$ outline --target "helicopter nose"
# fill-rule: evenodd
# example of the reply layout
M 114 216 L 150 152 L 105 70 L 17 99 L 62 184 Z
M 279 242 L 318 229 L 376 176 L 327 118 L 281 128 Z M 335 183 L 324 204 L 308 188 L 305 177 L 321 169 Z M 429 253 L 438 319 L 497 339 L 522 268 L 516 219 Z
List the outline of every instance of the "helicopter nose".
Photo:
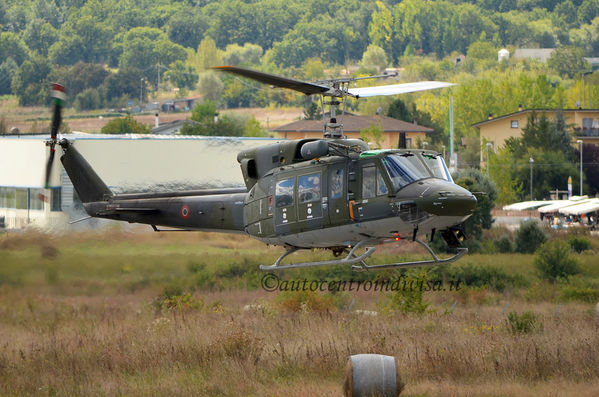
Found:
M 445 216 L 462 216 L 471 215 L 475 210 L 477 203 L 476 197 L 469 191 L 456 184 L 450 182 L 437 180 L 422 192 L 419 199 L 416 200 L 417 205 L 423 210 L 434 215 Z

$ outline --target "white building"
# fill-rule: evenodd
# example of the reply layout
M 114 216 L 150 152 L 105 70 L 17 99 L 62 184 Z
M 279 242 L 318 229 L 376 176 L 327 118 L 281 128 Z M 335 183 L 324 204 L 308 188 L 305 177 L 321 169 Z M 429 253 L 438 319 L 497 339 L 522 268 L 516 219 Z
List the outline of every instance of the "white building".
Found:
M 135 192 L 185 190 L 208 188 L 245 186 L 236 158 L 239 151 L 249 148 L 279 141 L 271 138 L 219 137 L 187 136 L 131 135 L 111 135 L 75 133 L 63 136 L 75 142 L 75 146 L 109 187 L 116 192 Z M 56 225 L 65 226 L 67 222 L 83 215 L 82 211 L 72 185 L 60 162 L 61 148 L 57 146 L 49 189 L 44 189 L 45 169 L 50 149 L 45 145 L 48 135 L 0 136 L 0 228 L 22 228 L 32 225 L 44 227 Z

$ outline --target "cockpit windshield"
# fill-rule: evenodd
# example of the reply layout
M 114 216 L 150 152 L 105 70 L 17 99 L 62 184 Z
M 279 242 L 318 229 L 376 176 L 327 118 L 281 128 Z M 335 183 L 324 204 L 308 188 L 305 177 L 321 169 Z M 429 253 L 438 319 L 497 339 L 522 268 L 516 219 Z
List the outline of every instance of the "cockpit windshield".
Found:
M 424 161 L 428 167 L 433 173 L 434 177 L 444 179 L 448 181 L 453 182 L 452 178 L 441 155 L 437 155 L 424 153 L 423 152 L 422 157 Z
M 432 177 L 421 162 L 415 154 L 407 153 L 403 154 L 395 153 L 386 156 L 382 158 L 382 161 L 389 174 L 391 180 L 396 191 L 409 184 L 418 180 Z

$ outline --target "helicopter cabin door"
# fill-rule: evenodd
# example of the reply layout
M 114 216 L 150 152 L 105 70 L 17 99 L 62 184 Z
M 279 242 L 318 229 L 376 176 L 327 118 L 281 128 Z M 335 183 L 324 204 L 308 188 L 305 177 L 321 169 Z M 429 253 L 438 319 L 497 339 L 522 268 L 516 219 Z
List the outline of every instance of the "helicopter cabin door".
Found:
M 287 234 L 295 232 L 297 220 L 297 212 L 295 196 L 295 177 L 288 175 L 280 175 L 278 176 L 275 188 L 275 209 L 274 213 L 275 231 L 278 234 Z
M 331 164 L 328 169 L 328 209 L 330 225 L 333 226 L 347 223 L 349 218 L 347 196 L 347 169 L 346 162 L 339 162 L 341 163 Z
M 297 201 L 299 232 L 322 228 L 323 224 L 323 180 L 322 175 L 324 169 L 320 168 L 315 171 L 308 174 L 299 175 L 297 178 Z
M 361 221 L 387 217 L 393 215 L 389 204 L 388 195 L 389 191 L 380 168 L 373 160 L 360 161 L 361 184 L 360 195 L 361 200 L 356 203 L 357 215 L 357 221 Z

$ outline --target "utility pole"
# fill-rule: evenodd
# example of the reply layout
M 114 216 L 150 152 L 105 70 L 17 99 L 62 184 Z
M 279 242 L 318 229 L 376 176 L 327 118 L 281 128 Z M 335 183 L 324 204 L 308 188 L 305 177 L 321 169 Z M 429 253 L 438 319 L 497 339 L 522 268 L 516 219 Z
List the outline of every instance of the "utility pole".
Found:
M 489 155 L 489 148 L 493 146 L 492 145 L 489 141 L 487 144 L 486 142 L 486 156 L 487 164 L 486 162 L 487 173 L 487 177 L 489 177 L 490 160 Z
M 583 142 L 584 141 L 580 140 L 575 141 L 580 145 L 580 196 L 584 195 L 583 194 Z
M 450 130 L 449 145 L 449 159 L 450 169 L 456 166 L 457 165 L 453 163 L 454 161 L 454 144 L 453 111 L 453 96 L 450 96 L 449 101 L 449 121 L 450 127 L 449 125 Z
M 533 201 L 533 166 L 534 160 L 531 156 L 529 160 L 530 166 L 530 201 Z

